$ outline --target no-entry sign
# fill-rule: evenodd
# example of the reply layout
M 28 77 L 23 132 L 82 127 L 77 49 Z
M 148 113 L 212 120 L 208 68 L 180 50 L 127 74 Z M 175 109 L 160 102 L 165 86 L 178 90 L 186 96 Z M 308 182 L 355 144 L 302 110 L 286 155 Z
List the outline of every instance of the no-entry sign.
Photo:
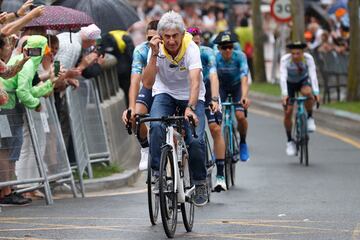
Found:
M 287 22 L 291 20 L 291 0 L 272 0 L 271 7 L 271 14 L 277 21 L 282 22 Z

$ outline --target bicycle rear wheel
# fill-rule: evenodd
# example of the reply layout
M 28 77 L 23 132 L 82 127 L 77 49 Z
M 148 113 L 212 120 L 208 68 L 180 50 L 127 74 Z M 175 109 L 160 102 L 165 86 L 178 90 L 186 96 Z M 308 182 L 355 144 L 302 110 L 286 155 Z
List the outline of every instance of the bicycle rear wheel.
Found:
M 159 195 L 158 193 L 154 193 L 153 188 L 155 184 L 155 180 L 153 175 L 153 171 L 151 168 L 151 157 L 149 156 L 148 164 L 147 179 L 147 187 L 148 205 L 149 215 L 150 221 L 152 225 L 156 225 L 157 223 L 158 216 L 159 210 Z
M 210 195 L 213 188 L 213 179 L 212 172 L 214 168 L 215 164 L 212 150 L 208 137 L 207 133 L 205 131 L 205 150 L 206 148 L 205 156 L 205 160 L 207 171 L 207 179 L 206 179 L 208 195 L 208 200 L 210 203 Z
M 193 199 L 193 195 L 194 193 L 193 192 L 190 196 L 186 197 L 185 202 L 186 203 L 181 203 L 180 209 L 181 207 L 181 209 L 184 226 L 187 232 L 191 232 L 193 227 L 194 219 L 194 205 L 192 199 Z M 183 174 L 184 174 L 183 178 L 183 182 L 184 190 L 185 194 L 190 191 L 192 187 L 188 162 L 188 157 L 185 153 L 183 156 L 182 168 L 183 166 Z
M 166 234 L 168 238 L 173 238 L 176 230 L 177 220 L 177 194 L 175 190 L 175 181 L 176 175 L 174 166 L 174 162 L 172 154 L 172 149 L 169 147 L 164 147 L 161 154 L 160 169 L 159 186 L 160 204 L 161 216 L 164 229 Z
M 226 150 L 225 155 L 225 180 L 227 188 L 228 189 L 230 189 L 231 183 L 231 176 L 232 160 L 232 156 L 230 144 L 230 129 L 227 125 L 224 129 L 224 137 Z

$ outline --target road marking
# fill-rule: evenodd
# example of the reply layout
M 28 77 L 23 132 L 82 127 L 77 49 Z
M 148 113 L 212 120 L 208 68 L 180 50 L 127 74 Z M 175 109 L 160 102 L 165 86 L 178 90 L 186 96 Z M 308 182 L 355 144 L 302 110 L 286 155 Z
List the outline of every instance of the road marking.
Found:
M 320 127 L 317 127 L 317 132 L 318 132 L 323 135 L 324 135 L 337 139 L 353 146 L 359 149 L 360 149 L 360 141 L 356 140 L 352 138 L 336 132 L 331 130 Z M 250 112 L 260 115 L 273 118 L 279 120 L 283 120 L 283 118 L 276 114 L 270 113 L 266 111 L 257 109 L 249 109 Z
M 360 223 L 358 223 L 354 230 L 352 234 L 352 240 L 360 240 Z
M 124 191 L 116 192 L 111 192 L 107 193 L 101 192 L 94 192 L 86 193 L 86 198 L 104 197 L 117 196 L 123 195 L 127 195 L 138 194 L 147 192 L 147 190 L 145 187 L 144 189 L 122 192 Z M 56 200 L 67 198 L 72 198 L 74 197 L 70 194 L 66 195 L 62 195 L 54 196 L 53 199 Z

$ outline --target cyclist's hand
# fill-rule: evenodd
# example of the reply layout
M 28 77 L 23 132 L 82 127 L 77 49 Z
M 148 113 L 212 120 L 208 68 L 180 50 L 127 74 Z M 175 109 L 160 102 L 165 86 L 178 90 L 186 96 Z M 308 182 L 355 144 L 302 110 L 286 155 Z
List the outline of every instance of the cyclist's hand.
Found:
M 159 45 L 162 41 L 161 36 L 159 35 L 154 35 L 150 41 L 149 44 L 151 48 L 152 52 L 152 55 L 158 55 L 159 53 Z
M 220 106 L 218 102 L 216 101 L 212 101 L 209 107 L 210 107 L 210 109 L 213 113 L 221 111 L 220 110 Z
M 282 103 L 284 107 L 287 106 L 289 98 L 288 96 L 283 96 L 282 99 Z
M 244 109 L 248 109 L 248 108 L 250 105 L 250 101 L 247 97 L 243 97 L 240 102 L 242 105 Z
M 195 124 L 195 126 L 197 126 L 199 121 L 197 115 L 188 107 L 187 107 L 184 114 L 186 120 L 189 121 L 189 117 L 192 116 L 194 120 Z
M 125 110 L 124 111 L 122 115 L 122 120 L 125 125 L 130 121 L 131 123 L 134 117 L 135 113 L 135 112 L 133 108 L 130 108 Z M 130 109 L 131 111 L 131 118 L 129 119 L 127 118 L 127 114 Z

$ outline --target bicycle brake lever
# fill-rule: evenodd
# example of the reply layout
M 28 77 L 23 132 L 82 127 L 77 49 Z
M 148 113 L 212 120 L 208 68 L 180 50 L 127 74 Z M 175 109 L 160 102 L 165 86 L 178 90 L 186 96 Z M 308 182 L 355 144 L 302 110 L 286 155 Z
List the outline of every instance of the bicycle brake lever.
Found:
M 132 129 L 130 121 L 129 121 L 131 117 L 131 109 L 129 109 L 128 108 L 126 117 L 128 121 L 126 125 L 126 128 L 129 135 L 133 134 L 132 133 Z

